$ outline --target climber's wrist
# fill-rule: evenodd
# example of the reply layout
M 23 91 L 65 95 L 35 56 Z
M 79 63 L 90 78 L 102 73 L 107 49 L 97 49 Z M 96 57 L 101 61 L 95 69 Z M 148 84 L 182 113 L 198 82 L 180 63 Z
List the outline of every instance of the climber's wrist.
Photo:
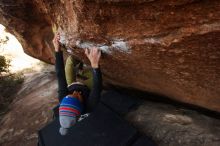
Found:
M 55 48 L 55 52 L 60 52 L 61 51 L 61 47 L 60 46 L 56 46 Z
M 91 63 L 91 67 L 94 69 L 99 68 L 99 65 L 95 63 Z

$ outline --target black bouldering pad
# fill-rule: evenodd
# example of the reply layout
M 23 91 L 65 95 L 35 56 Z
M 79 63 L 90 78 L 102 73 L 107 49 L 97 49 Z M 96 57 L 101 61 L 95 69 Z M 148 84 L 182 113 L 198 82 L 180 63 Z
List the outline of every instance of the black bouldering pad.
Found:
M 139 103 L 138 99 L 135 99 L 131 97 L 121 94 L 113 90 L 109 90 L 111 91 L 107 91 L 103 92 L 101 99 L 101 102 L 110 108 L 114 111 L 120 114 L 122 114 L 122 115 L 127 113 L 133 109 L 138 106 L 138 101 Z
M 131 145 L 133 146 L 158 146 L 153 142 L 155 141 L 153 141 L 149 138 L 145 136 L 142 136 L 138 138 L 134 143 L 134 144 Z
M 94 111 L 89 117 L 78 123 L 70 129 L 68 134 L 65 136 L 61 136 L 59 133 L 59 129 L 60 127 L 58 118 L 57 118 L 39 131 L 39 141 L 40 145 L 45 146 L 124 146 L 129 145 L 133 142 L 137 135 L 137 130 L 135 129 L 108 108 L 100 103 Z

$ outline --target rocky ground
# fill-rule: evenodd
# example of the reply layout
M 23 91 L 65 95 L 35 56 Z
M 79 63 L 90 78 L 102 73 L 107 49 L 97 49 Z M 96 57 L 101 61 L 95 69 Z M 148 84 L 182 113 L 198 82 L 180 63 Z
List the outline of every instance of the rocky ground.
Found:
M 139 107 L 126 115 L 126 119 L 143 133 L 149 136 L 156 141 L 159 146 L 220 146 L 220 120 L 216 116 L 206 115 L 198 111 L 189 109 L 181 106 L 165 103 L 150 101 L 142 99 Z M 5 115 L 1 121 L 0 134 L 0 146 L 33 146 L 37 145 L 37 131 L 52 119 L 52 114 L 51 110 L 57 103 L 56 97 L 57 85 L 53 65 L 48 68 L 43 69 L 39 72 L 30 73 L 25 75 L 25 81 L 13 102 L 10 106 L 9 112 Z
M 5 115 L 1 121 L 0 134 L 0 145 L 5 146 L 37 146 L 37 131 L 47 123 L 51 120 L 52 115 L 51 108 L 57 104 L 56 96 L 57 84 L 55 78 L 54 70 L 53 72 L 54 66 L 44 69 L 39 72 L 34 72 L 25 74 L 25 80 L 20 90 L 17 94 L 13 102 L 10 106 L 8 113 Z
M 159 103 L 148 101 L 144 101 L 140 107 L 136 110 L 128 114 L 126 118 L 136 127 L 142 132 L 151 137 L 156 141 L 159 146 L 220 146 L 220 119 L 216 119 L 216 116 L 212 117 L 202 114 L 197 111 L 171 105 L 163 103 Z

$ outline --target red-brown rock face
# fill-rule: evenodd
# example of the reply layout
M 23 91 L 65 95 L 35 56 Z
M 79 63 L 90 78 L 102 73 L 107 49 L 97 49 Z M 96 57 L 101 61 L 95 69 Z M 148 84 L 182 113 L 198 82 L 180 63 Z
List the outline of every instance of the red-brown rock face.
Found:
M 19 40 L 22 44 L 26 53 L 42 60 L 53 63 L 54 60 L 51 41 L 53 36 L 53 30 L 58 30 L 61 34 L 61 42 L 76 55 L 86 62 L 89 63 L 84 56 L 82 48 L 90 48 L 94 46 L 98 47 L 103 50 L 104 54 L 101 63 L 103 73 L 106 80 L 114 84 L 138 89 L 165 95 L 176 100 L 200 106 L 220 112 L 220 0 L 116 0 L 31 0 L 3 0 L 0 4 L 0 13 L 1 23 L 7 27 Z

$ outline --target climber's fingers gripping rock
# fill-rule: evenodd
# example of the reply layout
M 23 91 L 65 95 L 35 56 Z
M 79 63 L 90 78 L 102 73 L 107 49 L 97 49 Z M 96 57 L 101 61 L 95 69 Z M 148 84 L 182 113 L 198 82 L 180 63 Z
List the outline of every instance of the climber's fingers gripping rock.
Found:
M 99 66 L 99 61 L 101 56 L 101 52 L 98 48 L 94 47 L 94 48 L 89 49 L 91 50 L 87 49 L 86 48 L 85 53 L 87 57 L 90 61 L 92 68 L 98 68 Z
M 60 34 L 58 33 L 56 33 L 53 40 L 53 44 L 56 52 L 59 52 L 61 49 L 61 45 L 59 41 L 60 39 Z

